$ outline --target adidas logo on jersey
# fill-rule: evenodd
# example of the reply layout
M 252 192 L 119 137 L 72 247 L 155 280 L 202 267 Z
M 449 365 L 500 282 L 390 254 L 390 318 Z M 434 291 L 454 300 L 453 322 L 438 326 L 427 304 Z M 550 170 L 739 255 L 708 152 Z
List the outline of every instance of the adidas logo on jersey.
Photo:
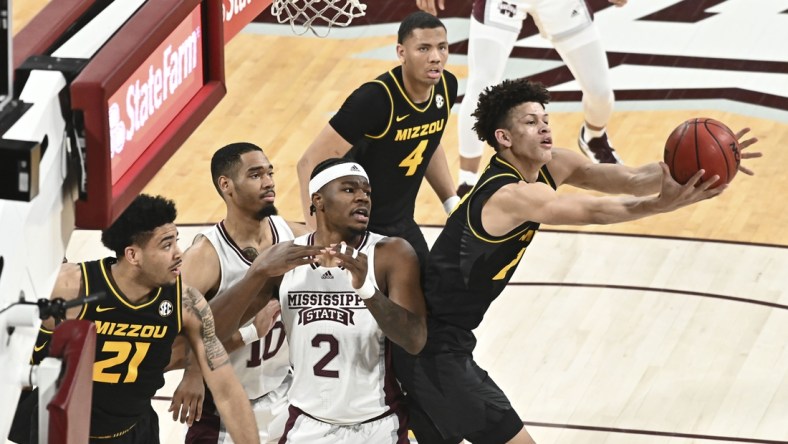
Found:
M 321 279 L 334 279 L 334 278 L 330 271 L 326 271 L 321 277 Z

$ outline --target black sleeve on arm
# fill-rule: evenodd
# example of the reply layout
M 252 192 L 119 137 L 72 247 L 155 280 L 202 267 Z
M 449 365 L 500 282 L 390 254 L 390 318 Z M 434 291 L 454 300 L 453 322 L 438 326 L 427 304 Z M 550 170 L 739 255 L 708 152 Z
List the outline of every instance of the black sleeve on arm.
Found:
M 375 82 L 368 82 L 356 89 L 345 101 L 339 110 L 331 119 L 329 123 L 338 134 L 349 143 L 354 145 L 366 135 L 378 136 L 382 134 L 387 128 L 391 114 L 391 101 L 383 85 Z

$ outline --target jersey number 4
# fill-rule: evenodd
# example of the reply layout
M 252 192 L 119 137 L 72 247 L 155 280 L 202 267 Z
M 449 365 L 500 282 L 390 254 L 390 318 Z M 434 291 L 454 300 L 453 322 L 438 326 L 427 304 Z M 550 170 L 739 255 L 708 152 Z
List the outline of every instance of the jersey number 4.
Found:
M 418 167 L 423 161 L 423 154 L 426 149 L 428 144 L 428 140 L 422 140 L 412 152 L 400 162 L 399 167 L 408 168 L 404 176 L 410 176 L 414 175 Z
M 120 381 L 121 373 L 107 372 L 111 368 L 122 364 L 126 364 L 128 369 L 122 383 L 134 383 L 138 375 L 138 367 L 145 357 L 149 349 L 150 343 L 142 342 L 130 342 L 106 341 L 103 345 L 102 352 L 107 353 L 115 353 L 115 356 L 99 361 L 95 362 L 93 368 L 93 378 L 94 382 L 117 383 Z M 132 348 L 135 349 L 132 355 Z

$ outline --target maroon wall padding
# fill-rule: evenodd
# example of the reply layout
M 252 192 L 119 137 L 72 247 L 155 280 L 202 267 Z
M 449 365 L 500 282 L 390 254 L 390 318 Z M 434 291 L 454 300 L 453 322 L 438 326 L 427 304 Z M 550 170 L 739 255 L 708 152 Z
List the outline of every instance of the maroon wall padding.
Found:
M 92 400 L 92 382 L 96 342 L 96 330 L 94 322 L 83 320 L 66 320 L 55 329 L 49 349 L 49 355 L 63 360 L 63 367 L 57 393 L 47 406 L 49 414 L 49 426 L 48 430 L 49 444 L 80 444 L 89 442 L 90 408 Z

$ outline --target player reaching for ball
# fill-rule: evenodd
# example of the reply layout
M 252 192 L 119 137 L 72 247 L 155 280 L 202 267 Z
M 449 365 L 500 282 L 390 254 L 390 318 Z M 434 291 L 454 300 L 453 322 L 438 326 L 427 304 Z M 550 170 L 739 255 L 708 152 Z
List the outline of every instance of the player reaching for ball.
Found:
M 710 188 L 720 177 L 701 182 L 701 170 L 683 186 L 672 179 L 665 163 L 653 163 L 637 168 L 611 164 L 594 164 L 577 152 L 554 147 L 548 116 L 544 108 L 550 96 L 543 85 L 519 78 L 488 88 L 481 94 L 475 116 L 474 131 L 497 151 L 475 186 L 452 213 L 429 254 L 424 289 L 428 310 L 428 331 L 426 345 L 416 356 L 393 345 L 395 372 L 409 398 L 411 426 L 419 443 L 455 443 L 465 439 L 474 442 L 501 443 L 534 443 L 503 393 L 471 357 L 476 340 L 472 332 L 480 323 L 490 305 L 506 286 L 541 223 L 579 225 L 616 223 L 674 210 L 720 194 L 728 185 Z M 557 193 L 555 188 L 566 184 L 610 194 L 628 194 L 632 196 L 594 196 L 586 194 Z M 752 138 L 738 144 L 743 149 L 758 141 Z M 757 157 L 758 152 L 741 157 Z
M 684 122 L 675 129 L 668 138 L 665 144 L 664 159 L 670 170 L 672 177 L 679 183 L 685 183 L 700 169 L 706 170 L 701 180 L 706 180 L 715 175 L 719 175 L 720 179 L 715 187 L 724 184 L 730 183 L 740 167 L 741 154 L 737 136 L 725 125 L 717 120 L 706 118 L 693 118 Z

